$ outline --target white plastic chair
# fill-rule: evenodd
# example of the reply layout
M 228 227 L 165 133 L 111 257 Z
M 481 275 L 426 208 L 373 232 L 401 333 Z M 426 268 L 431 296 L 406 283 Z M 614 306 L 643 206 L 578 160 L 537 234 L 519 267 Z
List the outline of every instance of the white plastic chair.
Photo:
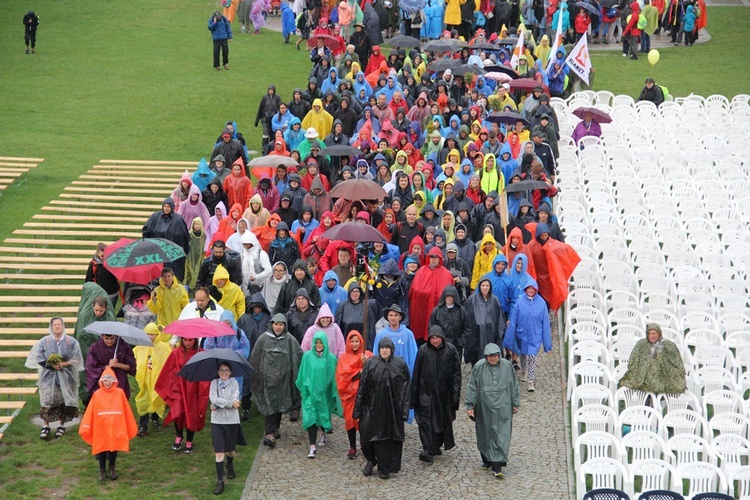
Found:
M 591 404 L 580 407 L 572 416 L 572 434 L 573 442 L 575 442 L 581 434 L 592 431 L 600 431 L 613 434 L 616 423 L 616 416 L 614 411 L 611 407 L 599 404 Z
M 686 496 L 691 498 L 698 493 L 711 492 L 727 493 L 728 489 L 727 479 L 723 472 L 716 466 L 708 463 L 695 462 L 685 464 L 677 468 L 678 483 L 684 480 L 688 481 L 688 489 Z
M 659 406 L 663 408 L 665 415 L 678 410 L 690 410 L 699 414 L 702 414 L 702 407 L 698 398 L 694 393 L 687 391 L 681 394 L 661 394 L 658 396 L 659 400 Z
M 570 311 L 566 319 L 570 325 L 574 325 L 579 322 L 593 322 L 605 326 L 608 324 L 601 310 L 588 306 L 581 306 Z
M 613 397 L 611 392 L 608 387 L 598 384 L 583 384 L 574 388 L 570 399 L 571 405 L 571 412 L 574 413 L 583 406 L 597 404 L 608 406 L 613 408 Z
M 745 414 L 745 409 L 742 397 L 735 392 L 724 390 L 716 390 L 704 395 L 702 399 L 704 415 L 717 415 L 723 413 L 736 413 Z
M 692 311 L 682 314 L 680 320 L 680 324 L 686 332 L 695 329 L 707 329 L 719 332 L 718 323 L 713 315 L 702 311 Z
M 588 321 L 581 321 L 567 327 L 567 336 L 568 340 L 571 345 L 578 342 L 587 341 L 592 341 L 599 342 L 605 345 L 608 343 L 608 340 L 605 327 L 596 322 Z
M 584 384 L 594 383 L 603 385 L 609 387 L 611 392 L 615 393 L 615 383 L 611 371 L 607 366 L 597 362 L 585 361 L 571 367 L 570 372 L 570 380 L 568 393 L 568 397 L 571 396 L 573 387 Z
M 676 304 L 674 296 L 664 293 L 653 292 L 651 293 L 641 293 L 640 309 L 644 314 L 644 318 L 649 322 L 648 318 L 646 317 L 651 310 L 662 310 L 671 314 L 677 311 Z M 676 329 L 682 331 L 679 327 Z
M 621 444 L 621 448 L 623 455 L 622 461 L 627 465 L 632 464 L 641 460 L 652 459 L 669 460 L 671 452 L 666 442 L 662 437 L 655 433 L 647 431 L 632 431 L 622 437 Z
M 587 476 L 591 476 L 592 485 L 592 489 L 606 488 L 624 490 L 628 477 L 627 470 L 621 462 L 610 458 L 603 457 L 590 460 L 582 464 L 577 476 L 577 489 L 579 496 L 583 496 L 586 491 Z
M 573 366 L 581 362 L 588 361 L 598 362 L 606 366 L 611 369 L 612 365 L 610 353 L 606 344 L 594 341 L 582 341 L 576 343 L 569 347 L 569 366 Z
M 658 398 L 653 393 L 632 389 L 625 387 L 619 387 L 615 393 L 614 400 L 614 408 L 618 413 L 627 408 L 637 406 L 644 406 L 648 404 L 655 404 Z
M 718 459 L 708 441 L 702 437 L 690 434 L 682 434 L 671 437 L 667 442 L 668 447 L 671 454 L 671 464 L 677 468 L 688 463 L 699 462 L 704 462 L 709 463 L 715 466 L 718 464 Z
M 725 337 L 731 333 L 742 332 L 750 332 L 750 315 L 740 312 L 733 312 L 721 315 L 718 319 L 720 331 Z
M 654 306 L 642 315 L 646 324 L 654 323 L 658 324 L 661 328 L 667 327 L 676 330 L 681 331 L 681 326 L 677 317 L 673 312 L 665 309 L 659 309 Z
M 604 301 L 601 294 L 596 290 L 588 288 L 574 288 L 568 295 L 566 300 L 569 310 L 579 306 L 587 306 L 601 309 L 604 305 Z
M 683 434 L 687 434 L 705 438 L 710 437 L 708 424 L 705 418 L 698 412 L 685 409 L 676 409 L 669 411 L 663 418 L 666 429 L 666 435 L 672 437 Z
M 724 341 L 724 346 L 733 351 L 735 355 L 735 366 L 739 365 L 738 355 L 743 349 L 750 348 L 750 330 L 746 331 L 742 331 L 730 333 L 727 335 Z
M 639 326 L 624 324 L 619 324 L 609 329 L 609 338 L 611 345 L 625 341 L 637 341 L 646 337 L 646 329 Z
M 642 406 L 631 406 L 621 411 L 617 420 L 616 431 L 618 437 L 622 438 L 623 432 L 623 426 L 629 426 L 630 432 L 635 431 L 647 431 L 659 434 L 665 431 L 662 415 L 652 407 L 640 405 Z
M 608 315 L 609 321 L 611 325 L 631 325 L 643 329 L 645 332 L 646 325 L 643 316 L 636 306 L 632 308 L 627 307 L 625 308 L 618 308 L 611 311 Z
M 604 298 L 608 313 L 615 309 L 624 308 L 636 308 L 639 306 L 638 297 L 635 293 L 622 289 L 613 289 L 606 292 Z M 607 283 L 605 283 L 605 289 L 607 289 Z M 606 281 L 609 278 L 605 278 Z M 633 282 L 631 279 L 631 285 Z
M 619 461 L 623 461 L 623 452 L 620 441 L 614 435 L 599 431 L 590 431 L 579 436 L 574 445 L 574 470 L 579 471 L 582 464 L 590 460 L 606 457 Z
M 750 496 L 750 466 L 744 466 L 734 470 L 732 475 L 728 478 L 730 493 L 738 496 L 742 500 L 747 500 Z M 737 485 L 735 488 L 735 481 Z
M 723 337 L 716 331 L 708 329 L 692 329 L 684 335 L 684 344 L 690 348 L 693 348 L 693 353 L 698 347 L 707 346 L 723 346 Z
M 750 454 L 750 441 L 743 437 L 737 435 L 725 434 L 716 437 L 711 441 L 711 445 L 715 454 L 719 459 L 720 468 L 728 475 L 733 473 L 741 467 L 748 465 L 748 457 Z
M 629 492 L 631 499 L 636 499 L 641 494 L 647 491 L 660 490 L 676 490 L 678 487 L 676 483 L 677 473 L 676 469 L 667 461 L 656 459 L 646 459 L 633 462 L 629 469 L 629 483 L 633 489 Z M 640 488 L 636 489 L 638 483 L 640 484 Z M 640 483 L 636 480 L 640 477 Z
M 703 366 L 718 366 L 733 370 L 735 369 L 735 361 L 732 353 L 727 347 L 708 345 L 701 345 L 696 347 L 692 357 L 692 363 L 696 369 L 697 369 Z
M 747 417 L 738 413 L 723 413 L 713 416 L 709 423 L 709 428 L 712 437 L 716 437 L 719 435 L 729 434 L 747 438 L 750 427 L 750 419 Z
M 701 396 L 717 390 L 722 390 L 737 391 L 738 387 L 736 382 L 735 375 L 730 371 L 722 367 L 714 366 L 704 366 L 694 372 Z

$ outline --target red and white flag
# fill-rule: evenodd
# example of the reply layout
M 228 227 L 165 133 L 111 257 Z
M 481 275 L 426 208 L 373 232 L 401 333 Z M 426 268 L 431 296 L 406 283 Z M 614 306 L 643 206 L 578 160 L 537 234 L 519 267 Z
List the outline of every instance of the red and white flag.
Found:
M 588 85 L 589 83 L 589 76 L 591 69 L 591 64 L 587 42 L 587 36 L 585 32 L 582 37 L 570 54 L 566 60 L 565 63 L 576 75 Z
M 550 52 L 547 64 L 549 65 L 556 57 L 556 53 L 559 47 L 562 46 L 563 36 L 563 13 L 559 11 L 558 18 L 557 28 L 554 41 Z
M 523 49 L 524 36 L 523 29 L 521 29 L 518 34 L 518 41 L 516 45 L 513 50 L 513 53 L 511 59 L 511 66 L 513 70 L 517 69 L 520 58 L 524 56 L 524 47 Z

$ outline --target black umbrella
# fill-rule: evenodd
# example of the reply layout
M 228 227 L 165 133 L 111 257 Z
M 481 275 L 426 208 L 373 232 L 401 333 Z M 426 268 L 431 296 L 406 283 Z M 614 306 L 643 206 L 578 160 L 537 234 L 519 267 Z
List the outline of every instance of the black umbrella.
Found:
M 410 36 L 399 35 L 390 39 L 385 43 L 394 47 L 405 48 L 417 48 L 422 44 L 419 40 Z
M 478 42 L 473 45 L 468 46 L 470 49 L 483 50 L 494 50 L 496 51 L 501 49 L 500 47 L 491 43 L 485 42 Z
M 498 123 L 498 124 L 513 125 L 519 120 L 523 122 L 525 127 L 529 125 L 529 123 L 523 116 L 516 112 L 493 112 L 485 118 L 486 121 Z
M 333 156 L 357 156 L 365 153 L 360 150 L 351 146 L 345 145 L 336 145 L 323 148 L 320 152 L 322 155 Z
M 538 190 L 551 188 L 553 186 L 542 181 L 527 180 L 515 183 L 508 184 L 505 188 L 505 192 L 517 192 Z
M 434 40 L 425 44 L 421 49 L 425 52 L 455 52 L 458 48 L 456 43 L 450 40 Z
M 512 78 L 515 79 L 519 78 L 519 74 L 512 69 L 506 66 L 502 65 L 491 65 L 484 68 L 486 72 L 496 72 L 503 73 L 508 75 Z
M 577 6 L 586 10 L 594 16 L 599 17 L 600 13 L 598 9 L 594 6 L 587 2 L 581 1 L 574 4 Z
M 452 69 L 453 75 L 458 76 L 463 76 L 467 73 L 470 72 L 476 75 L 483 75 L 487 73 L 484 69 L 472 64 L 463 64 Z
M 218 378 L 218 370 L 221 362 L 226 362 L 230 364 L 232 372 L 232 377 L 238 378 L 251 376 L 253 369 L 247 360 L 233 350 L 224 348 L 217 348 L 199 352 L 193 356 L 177 374 L 191 382 L 200 381 L 211 381 Z
M 499 45 L 516 45 L 518 42 L 518 37 L 507 37 L 509 38 L 504 38 L 497 41 L 496 43 Z
M 462 64 L 460 60 L 453 59 L 447 58 L 441 58 L 431 62 L 428 66 L 429 71 L 442 72 L 448 69 L 452 69 L 456 68 Z

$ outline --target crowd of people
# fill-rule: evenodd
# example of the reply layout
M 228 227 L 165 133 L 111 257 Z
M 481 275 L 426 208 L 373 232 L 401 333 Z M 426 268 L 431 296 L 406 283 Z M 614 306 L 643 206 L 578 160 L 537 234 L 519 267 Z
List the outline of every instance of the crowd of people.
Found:
M 375 45 L 369 61 L 350 50 L 337 60 L 324 44 L 310 51 L 313 67 L 308 80 L 287 102 L 269 84 L 254 121 L 262 128 L 263 151 L 272 161 L 260 167 L 249 167 L 247 143 L 234 121 L 228 121 L 212 148 L 209 161 L 184 174 L 175 190 L 143 226 L 144 238 L 164 238 L 183 248 L 185 256 L 166 265 L 157 281 L 147 286 L 120 282 L 106 269 L 105 245 L 99 246 L 89 265 L 74 335 L 67 337 L 61 317 L 50 321 L 50 334 L 32 350 L 27 366 L 41 368 L 42 439 L 50 438 L 50 422 L 61 422 L 54 435 L 64 436 L 66 422 L 78 416 L 78 396 L 86 408 L 80 432 L 99 459 L 101 480 L 116 478 L 115 459 L 135 436 L 147 437 L 150 426 L 174 425 L 173 451 L 194 452 L 194 437 L 210 418 L 217 474 L 216 495 L 224 491 L 224 477 L 234 479 L 235 446 L 244 444 L 241 422 L 248 418 L 252 400 L 265 419 L 264 445 L 273 449 L 281 438 L 282 414 L 300 422 L 309 435 L 308 458 L 315 459 L 335 423 L 331 415 L 343 417 L 351 460 L 363 452 L 366 462 L 362 473 L 386 479 L 400 470 L 405 422 L 417 422 L 421 444 L 420 460 L 429 463 L 456 445 L 452 427 L 461 404 L 462 364 L 472 365 L 464 400 L 467 417 L 475 421 L 482 466 L 499 478 L 508 461 L 512 415 L 518 411 L 520 383 L 533 394 L 538 353 L 552 350 L 550 319 L 563 303 L 578 256 L 565 242 L 554 212 L 558 124 L 543 81 L 523 92 L 480 79 L 471 87 L 449 70 L 433 76 L 418 52 L 395 51 L 387 60 Z M 213 382 L 191 382 L 176 374 L 198 351 L 231 348 L 254 367 L 252 377 L 233 377 L 229 364 L 220 366 Z M 97 321 L 114 321 L 119 313 L 126 323 L 146 331 L 154 345 L 133 347 L 113 335 L 93 336 L 83 328 Z M 163 328 L 193 317 L 225 322 L 235 334 L 203 339 L 168 335 Z M 381 239 L 358 244 L 328 238 L 325 231 L 347 222 L 372 225 Z M 359 199 L 331 198 L 332 187 L 355 178 L 383 188 L 384 197 Z M 513 110 L 519 114 L 509 122 L 492 121 L 491 110 Z M 130 376 L 137 378 L 136 417 L 129 413 Z M 118 408 L 116 421 L 102 421 L 103 407 Z M 113 425 L 123 430 L 113 440 L 97 434 Z M 328 155 L 325 148 L 351 145 L 350 153 Z M 359 70 L 375 64 L 376 79 Z M 468 48 L 459 57 L 479 57 Z

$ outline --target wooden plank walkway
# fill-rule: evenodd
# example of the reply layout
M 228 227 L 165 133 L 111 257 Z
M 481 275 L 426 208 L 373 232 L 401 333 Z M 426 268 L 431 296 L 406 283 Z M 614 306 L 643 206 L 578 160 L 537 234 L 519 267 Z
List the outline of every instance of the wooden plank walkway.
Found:
M 10 186 L 24 174 L 33 168 L 35 168 L 45 159 L 41 158 L 0 157 L 0 191 L 4 190 Z
M 0 243 L 0 362 L 24 359 L 36 341 L 48 333 L 48 318 L 55 315 L 63 315 L 68 331 L 73 331 L 84 274 L 99 242 L 111 243 L 122 237 L 140 237 L 142 227 L 149 215 L 160 208 L 162 199 L 170 195 L 185 170 L 194 171 L 198 162 L 103 160 L 64 189 L 57 200 L 52 200 L 19 229 Z M 36 393 L 36 388 L 29 386 L 37 380 L 36 371 L 22 373 L 0 373 L 0 440 L 5 429 L 25 404 L 25 399 Z M 41 159 L 0 157 L 0 190 L 6 187 L 5 179 L 17 170 L 21 174 L 39 163 Z

